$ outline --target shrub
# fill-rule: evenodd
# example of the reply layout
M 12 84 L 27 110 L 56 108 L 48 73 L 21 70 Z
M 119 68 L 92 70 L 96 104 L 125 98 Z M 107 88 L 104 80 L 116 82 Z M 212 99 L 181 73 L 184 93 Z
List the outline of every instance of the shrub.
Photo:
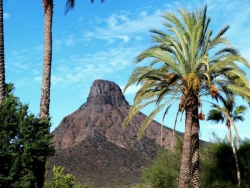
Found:
M 52 181 L 48 182 L 45 182 L 45 184 L 44 188 L 91 188 L 90 186 L 84 185 L 76 185 L 75 181 L 75 177 L 73 175 L 69 174 L 63 174 L 64 168 L 65 167 L 59 166 L 54 166 L 53 169 L 53 177 Z
M 157 153 L 157 155 L 150 166 L 144 169 L 142 174 L 142 178 L 145 183 L 149 183 L 151 184 L 153 188 L 179 187 L 178 186 L 178 181 L 179 173 L 180 169 L 179 169 L 181 157 L 181 147 L 182 145 L 180 140 L 177 136 L 176 143 L 174 149 L 170 151 L 168 151 L 164 149 L 160 149 Z
M 213 143 L 208 143 L 201 151 L 201 177 L 202 187 L 225 187 L 229 188 L 237 187 L 237 175 L 236 177 L 237 172 L 234 158 L 231 146 L 229 141 L 225 139 L 221 140 L 217 138 Z M 237 151 L 237 155 L 239 163 L 239 166 L 241 174 L 241 187 L 250 187 L 250 142 L 248 138 L 242 141 L 240 148 Z

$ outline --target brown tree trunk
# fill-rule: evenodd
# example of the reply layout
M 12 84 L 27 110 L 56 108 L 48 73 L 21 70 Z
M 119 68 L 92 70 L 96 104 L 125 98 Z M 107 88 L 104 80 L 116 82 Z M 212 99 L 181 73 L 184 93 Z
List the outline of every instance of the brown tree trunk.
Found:
M 188 104 L 185 109 L 186 114 L 185 127 L 185 131 L 183 141 L 182 157 L 181 164 L 179 183 L 179 187 L 182 188 L 196 187 L 200 187 L 199 176 L 199 130 L 198 109 L 198 98 L 195 96 L 189 98 Z
M 228 133 L 229 139 L 231 143 L 232 151 L 233 149 L 233 154 L 235 159 L 235 163 L 237 171 L 238 187 L 241 187 L 241 176 L 239 167 L 237 155 L 236 150 L 234 145 L 234 141 L 232 137 L 231 131 L 231 127 L 229 126 L 228 126 Z
M 43 0 L 44 14 L 44 53 L 43 70 L 42 89 L 41 93 L 40 110 L 40 118 L 43 120 L 49 118 L 50 98 L 51 77 L 51 72 L 52 52 L 52 27 L 53 7 L 53 0 Z
M 191 171 L 192 177 L 191 175 L 192 181 L 192 187 L 195 188 L 199 188 L 200 186 L 200 176 L 199 159 L 199 122 L 198 118 L 193 117 L 195 118 L 193 118 L 194 121 L 192 127 L 192 161 L 192 167 L 191 165 L 192 173 Z M 198 108 L 197 110 L 197 115 L 198 113 Z
M 3 0 L 0 0 L 0 103 L 2 103 L 5 97 L 5 68 L 4 45 L 4 31 L 3 14 Z

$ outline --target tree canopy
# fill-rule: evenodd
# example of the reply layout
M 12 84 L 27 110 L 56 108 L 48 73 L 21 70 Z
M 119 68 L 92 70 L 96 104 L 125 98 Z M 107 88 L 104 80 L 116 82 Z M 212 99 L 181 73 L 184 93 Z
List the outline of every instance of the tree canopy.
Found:
M 33 114 L 29 113 L 28 109 L 28 105 L 24 105 L 20 102 L 19 98 L 14 96 L 12 92 L 13 88 L 13 84 L 9 84 L 6 88 L 7 97 L 0 105 L 0 179 L 0 187 L 35 187 L 42 188 L 44 180 L 45 168 L 46 161 L 48 156 L 53 155 L 54 151 L 54 148 L 52 144 L 52 137 L 47 130 L 50 126 L 50 122 L 42 122 Z

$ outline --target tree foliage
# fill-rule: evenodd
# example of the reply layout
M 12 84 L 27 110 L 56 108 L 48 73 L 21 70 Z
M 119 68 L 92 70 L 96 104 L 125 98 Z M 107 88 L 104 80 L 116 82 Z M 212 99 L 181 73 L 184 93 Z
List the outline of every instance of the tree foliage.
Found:
M 33 114 L 29 113 L 28 109 L 28 105 L 24 105 L 20 102 L 19 98 L 14 96 L 12 92 L 13 88 L 12 83 L 6 86 L 7 93 L 6 100 L 0 104 L 0 178 L 0 187 L 43 187 L 46 158 L 54 153 L 54 148 L 52 145 L 52 138 L 48 131 L 50 124 L 49 122 L 42 122 Z
M 157 153 L 156 157 L 153 161 L 151 165 L 143 170 L 142 177 L 143 181 L 152 185 L 153 188 L 179 187 L 178 186 L 178 178 L 180 170 L 179 166 L 181 159 L 181 152 L 182 144 L 179 138 L 177 136 L 176 139 L 176 143 L 173 149 L 174 150 L 168 151 L 164 149 L 160 149 Z
M 212 187 L 210 188 L 225 187 L 229 188 L 237 187 L 237 170 L 235 164 L 233 153 L 230 142 L 225 139 L 223 140 L 217 139 L 212 143 L 208 143 L 201 151 L 201 177 L 202 187 Z M 242 173 L 242 180 L 241 187 L 250 187 L 250 178 L 249 180 L 250 174 L 250 141 L 246 139 L 242 141 L 242 145 L 237 151 L 237 155 L 239 159 L 239 166 Z
M 242 141 L 241 146 L 239 149 L 240 150 L 237 150 L 239 158 L 239 162 L 241 170 L 242 182 L 243 187 L 250 187 L 250 155 L 250 139 L 244 139 L 246 140 Z
M 76 185 L 75 181 L 75 177 L 73 175 L 69 174 L 64 174 L 64 167 L 60 166 L 54 166 L 53 169 L 53 177 L 52 181 L 48 182 L 46 182 L 44 188 L 90 188 L 89 186 L 83 185 Z
M 201 187 L 208 188 L 233 188 L 237 187 L 237 176 L 235 163 L 233 153 L 231 146 L 230 141 L 226 139 L 221 139 L 215 136 L 214 141 L 206 144 L 201 149 Z M 153 188 L 178 187 L 177 180 L 179 171 L 180 171 L 179 165 L 181 160 L 181 152 L 182 142 L 178 139 L 173 151 L 168 151 L 163 149 L 158 151 L 156 158 L 152 162 L 150 166 L 144 169 L 142 173 L 143 181 L 152 185 Z M 237 155 L 239 160 L 239 164 L 241 172 L 241 187 L 250 187 L 250 139 L 246 139 L 241 142 L 241 147 L 237 151 Z

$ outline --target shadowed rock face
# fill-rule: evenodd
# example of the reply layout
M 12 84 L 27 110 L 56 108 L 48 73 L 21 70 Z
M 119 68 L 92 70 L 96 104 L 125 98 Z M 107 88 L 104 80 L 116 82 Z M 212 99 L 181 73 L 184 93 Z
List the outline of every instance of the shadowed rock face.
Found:
M 90 183 L 95 186 L 99 187 L 105 184 L 113 185 L 116 180 L 122 183 L 135 183 L 139 182 L 140 172 L 144 165 L 148 165 L 156 153 L 157 148 L 162 144 L 164 148 L 169 149 L 172 141 L 172 130 L 165 127 L 162 128 L 162 138 L 161 135 L 161 125 L 154 121 L 149 125 L 140 141 L 137 140 L 137 133 L 146 116 L 139 112 L 131 121 L 125 129 L 122 128 L 122 124 L 125 118 L 129 113 L 130 107 L 123 95 L 119 86 L 112 82 L 104 80 L 96 80 L 91 87 L 87 102 L 83 104 L 80 108 L 71 114 L 64 118 L 57 128 L 53 132 L 56 151 L 55 156 L 49 159 L 49 170 L 50 172 L 54 164 L 63 166 L 67 169 L 65 171 L 71 173 L 77 177 L 77 181 L 85 183 Z

